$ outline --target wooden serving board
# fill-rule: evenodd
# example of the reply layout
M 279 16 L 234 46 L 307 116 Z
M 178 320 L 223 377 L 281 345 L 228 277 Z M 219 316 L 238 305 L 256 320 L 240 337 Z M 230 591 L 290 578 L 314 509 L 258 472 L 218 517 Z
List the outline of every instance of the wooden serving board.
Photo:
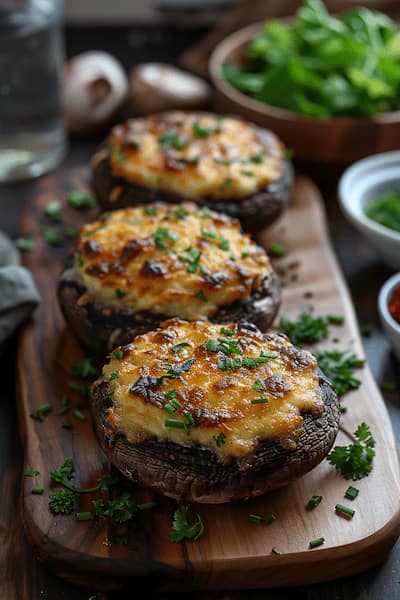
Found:
M 344 500 L 344 492 L 349 484 L 325 461 L 307 475 L 283 489 L 251 501 L 225 505 L 195 507 L 205 522 L 205 534 L 197 541 L 173 544 L 167 540 L 176 503 L 164 497 L 156 497 L 157 509 L 141 513 L 134 525 L 116 525 L 107 520 L 76 522 L 73 516 L 54 516 L 47 507 L 51 490 L 49 474 L 68 457 L 73 457 L 76 469 L 75 483 L 79 488 L 95 485 L 100 475 L 109 470 L 109 464 L 93 436 L 88 409 L 82 409 L 89 417 L 85 422 L 58 414 L 62 395 L 67 392 L 75 403 L 81 399 L 68 388 L 73 364 L 84 356 L 81 349 L 66 328 L 56 300 L 56 284 L 66 251 L 49 248 L 39 232 L 44 222 L 43 209 L 51 199 L 65 197 L 66 187 L 82 185 L 82 176 L 78 171 L 65 183 L 52 176 L 43 179 L 34 198 L 24 209 L 22 232 L 36 237 L 36 248 L 25 256 L 26 265 L 32 270 L 43 299 L 32 320 L 24 328 L 20 337 L 18 357 L 19 412 L 26 454 L 25 469 L 39 469 L 41 476 L 24 478 L 23 507 L 27 535 L 39 557 L 59 575 L 73 581 L 103 589 L 117 587 L 126 577 L 137 577 L 153 589 L 243 589 L 300 585 L 347 576 L 367 569 L 383 560 L 400 532 L 400 480 L 396 443 L 385 405 L 367 365 L 356 373 L 362 381 L 360 388 L 345 395 L 343 402 L 349 409 L 342 417 L 342 429 L 337 439 L 337 444 L 348 444 L 350 439 L 346 432 L 353 432 L 362 420 L 369 424 L 377 443 L 374 467 L 370 476 L 356 483 L 361 493 L 355 501 Z M 332 334 L 320 347 L 350 350 L 362 358 L 363 349 L 350 297 L 330 244 L 321 197 L 311 181 L 300 177 L 296 182 L 293 204 L 279 222 L 260 238 L 263 244 L 281 243 L 288 249 L 287 257 L 275 260 L 277 268 L 285 266 L 282 314 L 295 318 L 303 310 L 313 310 L 316 315 L 337 314 L 345 316 L 345 325 L 331 327 Z M 66 207 L 63 212 L 66 224 L 81 224 L 93 215 Z M 248 513 L 276 515 L 276 521 L 269 527 L 248 522 Z M 42 423 L 28 416 L 42 403 L 52 403 L 53 411 Z M 353 520 L 348 521 L 335 514 L 334 507 L 339 502 L 356 510 Z M 313 512 L 304 509 L 308 499 L 314 494 L 323 495 L 323 502 Z M 140 503 L 153 499 L 151 491 L 139 488 L 134 495 Z M 79 498 L 78 511 L 89 510 L 92 497 Z M 309 540 L 325 537 L 325 544 L 313 550 L 308 550 Z M 42 496 L 30 492 L 35 484 L 46 488 Z M 68 417 L 74 429 L 64 429 L 60 425 Z M 270 554 L 273 548 L 281 554 Z

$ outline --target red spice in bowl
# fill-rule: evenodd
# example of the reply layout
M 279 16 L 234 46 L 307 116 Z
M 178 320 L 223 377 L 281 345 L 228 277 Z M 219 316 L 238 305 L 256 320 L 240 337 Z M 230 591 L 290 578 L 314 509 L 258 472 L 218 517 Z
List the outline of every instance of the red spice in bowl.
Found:
M 391 315 L 396 321 L 400 323 L 400 285 L 395 288 L 391 297 L 388 303 L 388 305 L 389 311 Z

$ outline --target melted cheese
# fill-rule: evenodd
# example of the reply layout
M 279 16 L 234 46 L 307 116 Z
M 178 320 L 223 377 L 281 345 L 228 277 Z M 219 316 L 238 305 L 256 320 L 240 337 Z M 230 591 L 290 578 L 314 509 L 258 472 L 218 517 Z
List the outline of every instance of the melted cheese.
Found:
M 128 312 L 149 311 L 166 316 L 178 316 L 192 320 L 212 315 L 221 307 L 230 305 L 236 301 L 247 302 L 253 292 L 262 288 L 263 281 L 271 272 L 271 266 L 265 251 L 254 243 L 247 234 L 242 233 L 237 221 L 216 213 L 204 212 L 192 203 L 173 205 L 159 203 L 146 207 L 138 207 L 115 211 L 100 220 L 85 226 L 81 231 L 75 255 L 74 277 L 83 283 L 86 289 L 86 299 L 94 298 L 105 306 Z
M 186 445 L 193 443 L 213 448 L 224 456 L 244 456 L 252 453 L 260 440 L 279 440 L 287 447 L 294 448 L 296 439 L 301 434 L 303 418 L 300 413 L 307 411 L 319 416 L 323 410 L 315 359 L 309 352 L 294 348 L 285 336 L 278 334 L 265 334 L 231 326 L 232 336 L 221 332 L 221 326 L 202 322 L 189 323 L 174 319 L 163 324 L 164 329 L 151 332 L 135 338 L 133 343 L 120 349 L 103 369 L 103 375 L 112 390 L 113 403 L 106 416 L 111 429 L 122 431 L 131 443 L 154 437 Z M 231 341 L 230 350 L 238 349 L 242 353 L 227 354 L 222 351 L 212 351 L 203 346 L 210 340 L 217 342 L 221 337 Z M 266 362 L 251 366 L 244 365 L 245 357 L 260 357 L 261 352 L 273 357 Z M 184 422 L 189 412 L 194 423 L 184 429 L 168 426 L 167 418 Z M 176 412 L 170 413 L 164 408 L 173 394 L 180 405 Z M 231 370 L 223 370 L 225 359 L 236 359 L 243 364 Z M 225 443 L 217 444 L 215 437 L 225 434 Z M 260 397 L 269 401 L 264 403 L 251 403 Z M 176 377 L 160 379 L 167 373 Z M 187 344 L 174 350 L 176 344 Z M 180 375 L 175 372 L 185 366 Z M 265 389 L 253 389 L 261 386 Z
M 134 184 L 195 200 L 235 199 L 254 194 L 279 178 L 283 170 L 283 146 L 273 134 L 239 118 L 226 117 L 222 118 L 210 113 L 195 113 L 171 112 L 128 121 L 115 127 L 110 134 L 108 152 L 113 176 L 123 178 Z M 94 161 L 105 157 L 102 151 Z

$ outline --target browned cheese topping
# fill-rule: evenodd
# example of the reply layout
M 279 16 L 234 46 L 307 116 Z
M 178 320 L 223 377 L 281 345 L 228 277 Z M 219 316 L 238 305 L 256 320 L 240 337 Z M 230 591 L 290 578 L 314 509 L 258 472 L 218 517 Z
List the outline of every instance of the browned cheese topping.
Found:
M 220 117 L 211 113 L 169 112 L 131 120 L 113 128 L 108 140 L 108 147 L 95 154 L 94 163 L 109 156 L 112 176 L 124 178 L 133 184 L 196 200 L 233 199 L 252 195 L 282 176 L 284 148 L 275 135 L 240 118 Z M 114 197 L 118 200 L 118 190 L 116 186 Z
M 242 233 L 238 221 L 189 203 L 174 205 L 157 203 L 150 205 L 115 211 L 97 221 L 85 226 L 80 233 L 75 254 L 74 275 L 86 288 L 85 300 L 89 302 L 92 297 L 107 307 L 130 312 L 150 311 L 157 314 L 183 317 L 191 320 L 212 315 L 221 307 L 227 306 L 237 301 L 244 303 L 248 301 L 253 293 L 261 290 L 272 269 L 266 252 L 254 243 L 247 234 Z
M 172 441 L 182 445 L 198 444 L 214 449 L 223 456 L 242 456 L 251 455 L 261 440 L 277 440 L 285 447 L 293 449 L 302 430 L 303 412 L 310 412 L 315 416 L 322 415 L 323 408 L 316 361 L 311 353 L 293 347 L 285 335 L 273 333 L 265 334 L 241 325 L 223 326 L 200 321 L 190 323 L 176 319 L 164 323 L 161 329 L 136 337 L 132 343 L 111 353 L 109 362 L 103 369 L 103 377 L 107 381 L 113 404 L 108 410 L 107 421 L 111 431 L 121 431 L 132 444 L 151 438 Z

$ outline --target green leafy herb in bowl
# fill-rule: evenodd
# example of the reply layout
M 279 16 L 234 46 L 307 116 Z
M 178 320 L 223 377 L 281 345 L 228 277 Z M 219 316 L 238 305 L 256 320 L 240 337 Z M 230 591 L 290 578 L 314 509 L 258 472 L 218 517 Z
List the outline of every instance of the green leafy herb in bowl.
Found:
M 238 65 L 228 62 L 222 66 L 222 77 L 234 87 L 249 96 L 265 104 L 310 116 L 324 118 L 335 116 L 370 117 L 400 109 L 400 34 L 395 22 L 379 11 L 359 8 L 348 11 L 338 17 L 330 15 L 321 0 L 307 0 L 290 24 L 275 20 L 266 21 L 261 32 L 252 38 L 245 51 L 242 64 Z
M 389 191 L 384 194 L 370 201 L 369 202 L 365 210 L 366 216 L 378 223 L 386 227 L 395 231 L 400 232 L 400 191 Z

